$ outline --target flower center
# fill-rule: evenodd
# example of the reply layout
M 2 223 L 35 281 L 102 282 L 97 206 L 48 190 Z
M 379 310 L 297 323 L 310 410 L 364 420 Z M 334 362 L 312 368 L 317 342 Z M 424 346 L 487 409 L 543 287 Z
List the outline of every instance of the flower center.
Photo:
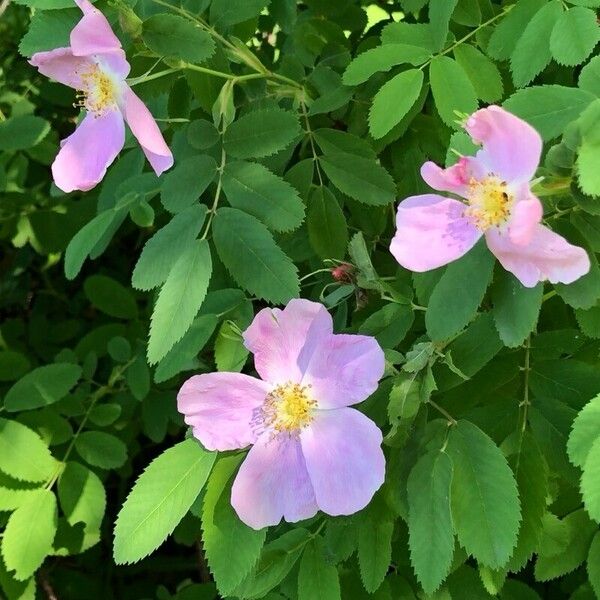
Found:
M 265 425 L 271 427 L 277 432 L 295 433 L 302 429 L 311 423 L 313 419 L 313 410 L 317 403 L 308 392 L 310 387 L 288 382 L 274 388 L 266 397 L 262 410 Z
M 114 79 L 97 65 L 95 65 L 85 72 L 80 74 L 83 89 L 77 92 L 77 101 L 76 106 L 84 108 L 96 116 L 101 116 L 109 109 L 116 105 L 119 93 L 119 89 Z
M 513 197 L 507 190 L 507 184 L 495 175 L 490 175 L 481 180 L 477 180 L 473 178 L 469 181 L 468 201 L 469 205 L 464 214 L 471 219 L 477 228 L 483 231 L 495 226 L 499 226 L 505 222 L 509 217 L 513 202 Z

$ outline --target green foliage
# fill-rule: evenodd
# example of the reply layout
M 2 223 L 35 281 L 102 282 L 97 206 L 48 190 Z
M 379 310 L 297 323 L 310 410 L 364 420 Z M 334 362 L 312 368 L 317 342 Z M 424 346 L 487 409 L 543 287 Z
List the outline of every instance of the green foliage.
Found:
M 214 463 L 216 454 L 204 451 L 195 440 L 188 439 L 170 448 L 153 460 L 137 480 L 122 508 L 116 521 L 114 547 L 114 559 L 119 564 L 136 562 L 155 550 L 172 532 L 187 512 L 203 487 Z
M 148 138 L 142 149 L 126 125 L 125 145 L 95 189 L 64 194 L 51 183 L 53 159 L 84 114 L 86 97 L 40 74 L 28 61 L 34 53 L 69 46 L 71 29 L 82 16 L 71 0 L 15 0 L 0 7 L 0 197 L 0 495 L 1 527 L 0 596 L 9 600 L 43 597 L 181 600 L 258 600 L 533 599 L 544 596 L 580 600 L 600 594 L 600 408 L 600 273 L 596 256 L 600 249 L 600 115 L 599 0 L 345 0 L 212 0 L 97 2 L 120 42 L 131 69 L 126 81 L 148 107 L 174 156 L 174 166 L 157 177 L 143 154 L 156 149 Z M 322 302 L 332 315 L 336 333 L 373 336 L 385 352 L 385 373 L 371 398 L 356 407 L 382 430 L 387 478 L 368 505 L 354 516 L 325 514 L 257 531 L 243 524 L 230 503 L 232 484 L 247 449 L 218 453 L 204 451 L 177 410 L 177 393 L 186 378 L 218 371 L 257 376 L 243 333 L 259 310 L 299 297 Z M 535 126 L 544 140 L 540 165 L 530 186 L 544 207 L 543 224 L 589 252 L 591 272 L 570 285 L 542 282 L 528 289 L 502 267 L 482 240 L 463 257 L 434 271 L 414 274 L 398 266 L 389 250 L 398 202 L 430 191 L 419 173 L 425 160 L 447 167 L 479 150 L 463 129 L 468 114 L 493 102 Z M 93 140 L 71 159 L 85 166 L 104 140 Z M 297 360 L 325 360 L 320 349 Z M 259 406 L 252 427 L 261 427 Z

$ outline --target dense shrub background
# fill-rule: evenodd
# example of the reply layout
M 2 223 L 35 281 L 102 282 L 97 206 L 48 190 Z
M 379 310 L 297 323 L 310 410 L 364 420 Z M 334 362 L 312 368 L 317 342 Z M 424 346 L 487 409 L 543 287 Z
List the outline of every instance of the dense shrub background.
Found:
M 70 0 L 4 0 L 0 20 L 0 356 L 0 521 L 5 528 L 1 544 L 0 587 L 7 598 L 207 600 L 222 597 L 316 600 L 378 598 L 478 599 L 593 598 L 600 595 L 600 399 L 600 277 L 594 252 L 600 251 L 600 58 L 596 57 L 598 0 L 389 0 L 212 0 L 98 2 L 122 40 L 135 77 L 163 73 L 135 86 L 159 121 L 175 155 L 175 168 L 159 180 L 150 173 L 132 139 L 95 191 L 65 195 L 51 184 L 49 168 L 61 139 L 72 132 L 78 114 L 73 91 L 40 77 L 26 60 L 34 52 L 64 45 L 79 13 Z M 298 295 L 326 303 L 339 330 L 375 335 L 387 353 L 388 369 L 378 391 L 361 408 L 383 428 L 387 463 L 387 482 L 367 509 L 350 518 L 326 518 L 254 532 L 240 523 L 229 505 L 228 492 L 241 453 L 214 457 L 189 440 L 174 401 L 181 382 L 193 372 L 253 369 L 238 335 L 266 303 L 281 304 Z M 453 265 L 418 276 L 399 268 L 389 253 L 396 199 L 427 191 L 418 170 L 427 158 L 446 165 L 474 149 L 459 125 L 464 116 L 489 103 L 501 104 L 537 127 L 547 144 L 535 191 L 544 200 L 546 224 L 590 251 L 593 270 L 575 284 L 525 289 L 480 247 Z M 121 515 L 113 548 L 116 518 L 139 475 L 158 456 Z M 352 266 L 330 273 L 342 260 Z

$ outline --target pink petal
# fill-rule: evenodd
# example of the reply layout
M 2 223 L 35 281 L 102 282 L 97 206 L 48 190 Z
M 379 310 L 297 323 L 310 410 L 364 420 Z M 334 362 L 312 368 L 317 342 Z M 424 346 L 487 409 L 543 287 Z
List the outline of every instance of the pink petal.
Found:
M 149 110 L 137 95 L 133 92 L 129 86 L 125 85 L 123 90 L 124 102 L 124 113 L 125 119 L 142 148 L 149 162 L 157 175 L 161 174 L 172 166 L 174 161 L 173 156 L 165 141 L 157 124 Z
M 231 494 L 231 503 L 241 520 L 250 527 L 257 529 L 278 524 L 282 518 L 289 522 L 296 522 L 314 516 L 318 509 L 298 438 L 281 435 L 274 437 L 268 432 L 261 436 L 249 452 L 234 481 Z
M 245 346 L 254 354 L 255 368 L 263 379 L 272 383 L 300 382 L 302 378 L 311 356 L 320 343 L 331 335 L 333 331 L 332 318 L 322 304 L 303 299 L 292 299 L 283 310 L 267 308 L 260 311 L 243 334 Z
M 104 176 L 108 167 L 114 160 L 124 145 L 125 133 L 122 115 L 118 110 L 109 110 L 99 117 L 88 113 L 72 135 L 62 141 L 60 150 L 52 166 L 52 171 L 55 183 L 61 190 L 68 193 L 74 190 L 88 191 L 98 184 Z
M 469 192 L 468 184 L 472 178 L 479 179 L 486 176 L 485 168 L 473 157 L 462 156 L 458 162 L 450 167 L 443 169 L 434 163 L 430 161 L 424 163 L 421 168 L 421 175 L 425 182 L 431 187 L 436 190 L 450 192 L 466 198 Z
M 71 47 L 75 56 L 90 56 L 96 54 L 101 54 L 115 52 L 122 52 L 121 43 L 114 33 L 106 17 L 87 0 L 76 0 L 84 15 L 71 32 L 70 37 Z
M 317 411 L 314 421 L 300 435 L 302 449 L 318 507 L 324 512 L 330 515 L 347 515 L 357 512 L 366 506 L 383 483 L 385 474 L 385 459 L 381 448 L 382 436 L 381 432 L 373 422 L 357 410 L 350 408 L 341 408 L 333 410 Z
M 182 386 L 177 397 L 177 405 L 179 412 L 183 414 L 186 424 L 192 426 L 194 436 L 209 450 L 217 450 L 222 451 L 243 448 L 255 442 L 262 429 L 257 415 L 271 386 L 260 380 L 243 374 L 223 372 L 197 375 L 190 378 Z
M 469 117 L 466 124 L 466 129 L 476 143 L 481 143 L 484 147 L 477 153 L 477 158 L 487 165 L 492 173 L 507 181 L 516 183 L 529 181 L 533 178 L 539 163 L 542 147 L 542 139 L 536 130 L 527 123 L 514 115 L 497 106 L 491 106 L 479 110 Z
M 45 52 L 39 52 L 33 55 L 29 61 L 32 66 L 36 67 L 41 74 L 62 84 L 77 89 L 81 89 L 85 86 L 81 83 L 80 73 L 88 71 L 94 68 L 95 64 L 91 58 L 86 57 L 74 56 L 72 52 L 71 48 L 57 48 L 53 50 Z
M 460 202 L 434 194 L 427 194 L 408 198 L 399 204 L 396 221 L 396 233 L 391 243 L 390 250 L 400 265 L 412 271 L 423 272 L 437 268 L 459 258 L 472 248 L 481 236 L 481 232 L 472 225 L 464 216 L 465 205 Z
M 508 234 L 511 240 L 514 244 L 523 246 L 529 244 L 543 215 L 543 208 L 539 199 L 531 193 L 528 184 L 522 184 L 516 195 L 515 201 L 508 224 Z
M 590 261 L 586 251 L 582 248 L 572 245 L 559 235 L 547 228 L 538 224 L 528 245 L 517 245 L 512 242 L 509 237 L 494 229 L 490 229 L 486 234 L 486 240 L 489 248 L 505 269 L 513 273 L 525 287 L 533 287 L 540 281 L 548 280 L 552 283 L 559 283 L 570 284 L 588 272 L 590 267 Z
M 329 336 L 316 350 L 304 376 L 302 383 L 311 385 L 311 394 L 317 402 L 319 408 L 336 408 L 350 405 L 363 401 L 377 389 L 379 380 L 383 375 L 385 367 L 384 353 L 375 338 L 369 336 L 336 334 Z

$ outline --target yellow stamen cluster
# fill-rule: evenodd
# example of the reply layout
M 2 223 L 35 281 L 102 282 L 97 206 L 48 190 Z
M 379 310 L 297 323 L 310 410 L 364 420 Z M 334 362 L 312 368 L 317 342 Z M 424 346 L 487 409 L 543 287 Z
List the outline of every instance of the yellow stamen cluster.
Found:
M 84 108 L 96 116 L 101 116 L 108 109 L 113 107 L 116 103 L 118 95 L 118 89 L 114 80 L 98 66 L 94 66 L 87 71 L 80 74 L 83 89 L 77 92 L 77 99 L 76 106 Z
M 496 227 L 502 225 L 509 217 L 513 202 L 513 198 L 507 188 L 507 184 L 499 178 L 493 175 L 490 175 L 481 180 L 471 179 L 469 183 L 468 201 L 469 205 L 464 214 L 469 217 L 482 232 L 492 227 Z
M 305 386 L 289 382 L 274 388 L 266 397 L 262 411 L 265 425 L 272 428 L 277 432 L 296 433 L 311 423 L 313 419 L 313 410 L 316 406 L 316 402 L 309 394 L 310 385 Z

